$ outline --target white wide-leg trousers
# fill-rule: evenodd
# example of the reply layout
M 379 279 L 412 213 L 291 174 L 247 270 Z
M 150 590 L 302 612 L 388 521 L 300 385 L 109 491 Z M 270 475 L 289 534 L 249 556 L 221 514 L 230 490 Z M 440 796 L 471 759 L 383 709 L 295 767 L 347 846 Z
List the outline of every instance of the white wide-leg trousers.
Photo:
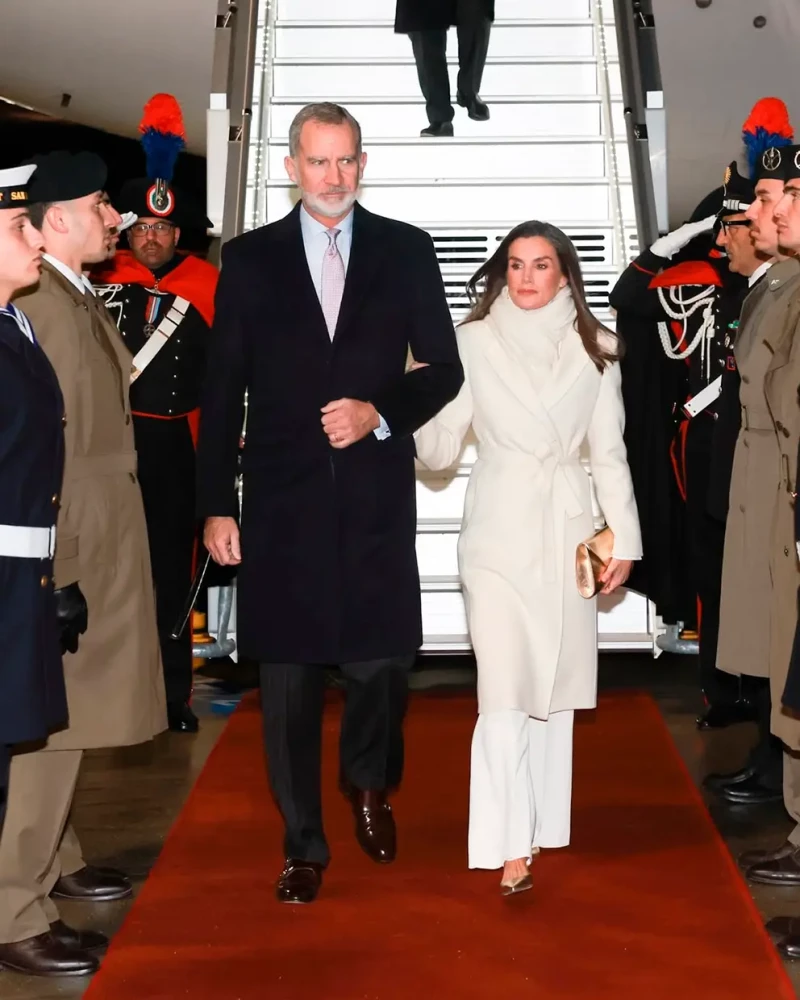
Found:
M 522 712 L 509 710 L 479 715 L 472 740 L 468 856 L 469 868 L 498 869 L 508 860 L 532 857 L 532 847 L 555 848 L 567 846 L 570 838 L 572 771 L 573 710 L 554 713 L 545 721 L 531 718 Z

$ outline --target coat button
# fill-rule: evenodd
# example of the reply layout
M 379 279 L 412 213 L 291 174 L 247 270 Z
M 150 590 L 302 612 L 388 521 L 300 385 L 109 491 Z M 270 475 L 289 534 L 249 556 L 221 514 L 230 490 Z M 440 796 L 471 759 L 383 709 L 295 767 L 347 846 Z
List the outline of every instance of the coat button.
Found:
M 746 508 L 744 504 L 740 504 L 739 507 L 740 512 L 744 513 Z
M 136 483 L 136 478 L 135 474 L 131 473 L 129 473 L 129 477 L 132 483 Z
M 48 576 L 42 576 L 40 580 L 40 585 L 43 589 L 44 588 L 48 585 L 50 581 Z
M 741 376 L 741 381 L 745 384 L 749 384 L 750 381 L 748 376 L 744 375 Z
M 786 438 L 790 437 L 790 433 L 789 429 L 784 426 L 781 427 L 781 432 Z
M 788 547 L 784 547 L 784 555 L 788 557 L 790 551 Z
M 131 421 L 131 417 L 130 414 L 126 414 L 125 417 L 125 425 L 129 425 Z

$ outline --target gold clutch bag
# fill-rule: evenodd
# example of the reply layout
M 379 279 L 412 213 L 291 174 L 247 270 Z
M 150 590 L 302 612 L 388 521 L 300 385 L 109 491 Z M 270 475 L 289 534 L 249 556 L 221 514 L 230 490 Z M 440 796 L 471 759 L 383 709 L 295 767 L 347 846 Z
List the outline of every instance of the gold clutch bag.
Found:
M 578 545 L 576 552 L 576 576 L 578 590 L 581 596 L 587 599 L 593 598 L 602 588 L 599 578 L 607 566 L 612 556 L 614 541 L 614 533 L 609 527 L 605 527 L 594 535 L 588 540 Z

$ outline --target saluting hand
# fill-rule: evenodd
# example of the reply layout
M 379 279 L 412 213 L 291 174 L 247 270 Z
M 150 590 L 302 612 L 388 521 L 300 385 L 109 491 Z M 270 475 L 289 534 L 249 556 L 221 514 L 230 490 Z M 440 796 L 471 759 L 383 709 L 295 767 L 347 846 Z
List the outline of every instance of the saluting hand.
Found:
M 372 403 L 345 398 L 333 401 L 322 408 L 322 425 L 332 447 L 339 449 L 343 449 L 362 439 L 380 426 L 380 418 Z
M 218 564 L 224 566 L 241 564 L 240 532 L 235 519 L 231 517 L 209 517 L 205 523 L 203 541 L 213 560 Z

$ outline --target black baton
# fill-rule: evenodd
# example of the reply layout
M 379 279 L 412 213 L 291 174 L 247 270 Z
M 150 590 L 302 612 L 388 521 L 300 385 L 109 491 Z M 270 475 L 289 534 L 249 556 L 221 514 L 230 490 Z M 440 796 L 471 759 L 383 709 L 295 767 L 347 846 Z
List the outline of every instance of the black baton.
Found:
M 174 627 L 170 637 L 174 640 L 179 639 L 183 633 L 188 623 L 190 618 L 211 559 L 210 553 L 206 552 L 205 558 L 199 565 L 197 570 L 184 606 L 180 616 Z

